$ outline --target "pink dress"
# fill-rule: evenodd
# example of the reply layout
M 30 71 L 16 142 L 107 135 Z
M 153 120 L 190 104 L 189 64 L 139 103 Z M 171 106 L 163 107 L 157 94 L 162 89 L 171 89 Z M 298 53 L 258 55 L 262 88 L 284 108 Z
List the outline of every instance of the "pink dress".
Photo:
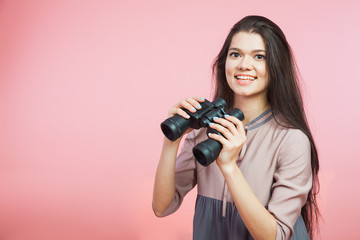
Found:
M 277 239 L 309 239 L 303 220 L 300 213 L 312 185 L 311 152 L 309 138 L 300 130 L 283 127 L 276 122 L 270 108 L 244 127 L 247 131 L 247 141 L 238 157 L 237 163 L 252 190 L 260 201 L 277 220 Z M 243 223 L 230 194 L 223 176 L 215 162 L 206 167 L 199 164 L 193 156 L 192 148 L 199 143 L 207 139 L 206 128 L 191 131 L 187 136 L 183 147 L 176 160 L 176 196 L 168 209 L 164 212 L 163 216 L 169 215 L 179 208 L 185 195 L 197 185 L 198 196 L 197 196 L 193 226 L 193 239 L 197 240 L 226 239 L 253 239 Z

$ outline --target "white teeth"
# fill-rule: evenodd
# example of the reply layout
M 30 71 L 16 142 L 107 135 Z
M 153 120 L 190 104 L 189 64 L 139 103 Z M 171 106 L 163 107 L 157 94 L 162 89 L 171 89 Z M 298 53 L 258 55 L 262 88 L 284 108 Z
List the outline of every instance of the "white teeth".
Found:
M 236 76 L 237 79 L 242 80 L 251 80 L 251 81 L 255 80 L 255 78 L 248 76 Z

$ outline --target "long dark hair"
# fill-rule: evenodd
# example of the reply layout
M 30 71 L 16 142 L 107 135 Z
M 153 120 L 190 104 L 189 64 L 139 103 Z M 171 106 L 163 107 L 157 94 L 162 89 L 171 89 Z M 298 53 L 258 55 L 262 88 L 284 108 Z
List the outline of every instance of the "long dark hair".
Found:
M 306 228 L 312 240 L 315 227 L 318 223 L 318 219 L 320 215 L 316 199 L 319 189 L 318 170 L 319 172 L 319 161 L 316 147 L 306 117 L 300 90 L 298 73 L 291 49 L 282 30 L 274 23 L 270 20 L 261 16 L 247 16 L 234 25 L 227 37 L 221 50 L 214 62 L 213 67 L 213 72 L 216 81 L 215 98 L 220 97 L 224 99 L 228 104 L 230 110 L 234 104 L 234 93 L 227 83 L 225 72 L 225 64 L 230 44 L 232 39 L 235 34 L 241 31 L 260 34 L 266 46 L 266 60 L 269 77 L 269 83 L 267 93 L 267 99 L 271 107 L 272 113 L 276 121 L 282 125 L 286 124 L 286 127 L 299 129 L 306 134 L 310 141 L 311 147 L 311 162 L 313 178 L 313 183 L 312 188 L 309 193 L 305 204 L 301 210 L 301 214 L 304 220 Z M 278 121 L 276 117 L 278 112 L 285 119 L 286 123 Z

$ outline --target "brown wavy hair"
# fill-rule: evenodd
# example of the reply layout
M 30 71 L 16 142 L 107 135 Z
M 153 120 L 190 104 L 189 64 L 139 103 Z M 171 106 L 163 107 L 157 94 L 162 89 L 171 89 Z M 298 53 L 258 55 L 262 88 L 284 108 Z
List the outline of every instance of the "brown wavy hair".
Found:
M 313 183 L 305 204 L 300 211 L 303 218 L 308 232 L 311 239 L 313 240 L 314 230 L 318 225 L 318 219 L 320 215 L 316 199 L 319 189 L 319 180 L 318 178 L 319 164 L 317 149 L 307 121 L 305 113 L 299 85 L 299 76 L 297 68 L 290 45 L 289 45 L 283 32 L 277 25 L 267 18 L 260 16 L 247 16 L 239 21 L 233 26 L 212 66 L 213 74 L 215 78 L 215 94 L 214 99 L 221 96 L 228 104 L 228 109 L 233 108 L 234 102 L 234 93 L 229 86 L 226 79 L 225 70 L 225 64 L 228 53 L 229 46 L 234 35 L 241 31 L 260 34 L 265 44 L 267 69 L 269 74 L 269 83 L 267 93 L 267 99 L 271 107 L 272 113 L 275 119 L 279 124 L 284 125 L 275 118 L 278 112 L 286 121 L 286 127 L 299 129 L 307 135 L 311 145 L 311 163 L 313 179 Z

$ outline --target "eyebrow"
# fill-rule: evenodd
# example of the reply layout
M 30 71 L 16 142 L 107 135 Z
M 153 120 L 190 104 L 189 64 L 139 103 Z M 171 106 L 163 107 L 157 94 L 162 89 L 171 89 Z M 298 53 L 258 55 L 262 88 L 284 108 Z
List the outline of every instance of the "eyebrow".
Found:
M 265 50 L 261 49 L 256 49 L 252 51 L 252 53 L 265 52 L 267 52 Z M 240 52 L 242 51 L 238 48 L 236 48 L 232 47 L 234 48 L 229 48 L 229 52 L 231 50 L 239 51 Z

